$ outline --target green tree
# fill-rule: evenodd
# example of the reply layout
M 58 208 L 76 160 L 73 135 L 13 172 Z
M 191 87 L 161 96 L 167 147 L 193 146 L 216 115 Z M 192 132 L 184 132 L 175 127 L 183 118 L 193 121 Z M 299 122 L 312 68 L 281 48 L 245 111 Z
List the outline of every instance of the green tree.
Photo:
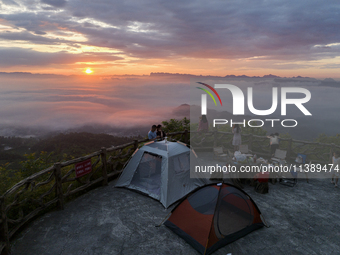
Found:
M 1 195 L 18 182 L 22 179 L 19 172 L 15 172 L 13 170 L 9 169 L 10 163 L 5 163 L 7 164 L 0 165 L 0 195 Z
M 26 160 L 20 162 L 22 168 L 21 169 L 21 175 L 24 179 L 25 178 L 35 173 L 48 167 L 52 164 L 51 159 L 53 152 L 49 153 L 42 151 L 37 158 L 36 153 L 25 154 L 24 157 L 25 155 Z
M 186 117 L 181 120 L 173 119 L 168 120 L 170 121 L 162 121 L 163 126 L 163 130 L 167 133 L 178 132 L 186 130 L 190 131 L 190 119 L 187 119 Z

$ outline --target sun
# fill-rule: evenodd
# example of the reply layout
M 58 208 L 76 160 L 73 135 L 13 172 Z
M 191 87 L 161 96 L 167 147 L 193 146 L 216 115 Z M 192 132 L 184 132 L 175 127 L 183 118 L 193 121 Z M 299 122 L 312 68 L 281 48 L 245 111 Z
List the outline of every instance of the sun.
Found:
M 89 68 L 87 68 L 85 72 L 88 74 L 91 74 L 93 71 Z

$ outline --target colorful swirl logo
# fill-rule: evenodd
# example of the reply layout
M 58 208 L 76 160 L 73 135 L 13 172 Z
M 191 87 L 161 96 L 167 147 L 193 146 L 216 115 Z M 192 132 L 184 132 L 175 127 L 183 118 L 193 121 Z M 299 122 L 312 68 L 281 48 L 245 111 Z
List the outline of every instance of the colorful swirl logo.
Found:
M 214 92 L 217 97 L 218 98 L 221 105 L 222 107 L 222 102 L 220 97 L 216 90 L 214 88 L 207 84 L 200 82 L 196 82 L 198 83 L 205 86 L 211 90 L 213 92 Z M 213 100 L 216 106 L 217 106 L 216 100 L 215 99 L 211 92 L 209 90 L 199 87 L 195 87 L 202 90 L 206 92 Z

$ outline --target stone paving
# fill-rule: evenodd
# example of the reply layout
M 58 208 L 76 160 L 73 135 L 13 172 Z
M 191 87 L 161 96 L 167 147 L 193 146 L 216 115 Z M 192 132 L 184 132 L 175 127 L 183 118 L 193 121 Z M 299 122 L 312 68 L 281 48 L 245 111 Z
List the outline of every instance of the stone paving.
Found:
M 99 255 L 114 254 L 127 255 L 138 254 L 175 255 L 179 254 L 192 255 L 199 254 L 182 239 L 164 226 L 156 227 L 170 211 L 172 207 L 166 210 L 159 202 L 150 198 L 127 189 L 114 188 L 114 181 L 107 186 L 95 189 L 71 202 L 67 203 L 63 211 L 54 211 L 44 215 L 33 222 L 18 235 L 16 239 L 12 241 L 12 255 L 19 255 Z M 257 204 L 270 227 L 258 230 L 218 250 L 213 254 L 220 255 L 230 253 L 234 255 L 249 254 L 340 254 L 340 189 L 331 184 L 329 179 L 311 179 L 308 184 L 305 180 L 299 180 L 295 187 L 289 187 L 278 184 L 269 184 L 269 194 L 259 194 L 254 192 L 253 188 L 246 186 L 245 190 Z

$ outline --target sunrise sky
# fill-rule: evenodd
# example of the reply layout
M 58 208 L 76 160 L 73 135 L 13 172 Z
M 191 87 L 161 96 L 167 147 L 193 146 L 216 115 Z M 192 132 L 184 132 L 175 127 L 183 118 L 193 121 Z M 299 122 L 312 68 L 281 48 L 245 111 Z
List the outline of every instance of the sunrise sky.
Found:
M 86 75 L 85 71 L 89 68 L 93 71 L 90 75 L 112 74 L 119 75 L 124 74 L 147 75 L 153 72 L 186 73 L 208 75 L 259 75 L 271 74 L 290 77 L 299 75 L 320 78 L 340 78 L 340 5 L 338 1 L 315 1 L 311 0 L 299 1 L 284 0 L 280 1 L 253 1 L 249 0 L 223 1 L 197 1 L 129 0 L 125 1 L 93 0 L 1 0 L 0 4 L 0 67 L 3 72 L 21 72 Z
M 330 116 L 326 121 L 338 119 L 337 92 L 340 86 L 340 3 L 336 1 L 295 1 L 286 0 L 264 1 L 243 0 L 227 1 L 127 0 L 121 1 L 101 0 L 0 0 L 0 135 L 14 135 L 17 128 L 28 128 L 27 135 L 32 127 L 62 130 L 94 123 L 118 127 L 143 125 L 147 127 L 172 118 L 183 118 L 183 114 L 175 109 L 183 104 L 190 104 L 190 76 L 178 75 L 149 75 L 160 72 L 198 75 L 198 79 L 207 79 L 211 76 L 242 75 L 253 76 L 276 75 L 282 77 L 312 77 L 318 80 L 306 79 L 304 86 L 314 86 L 312 98 L 309 106 L 317 118 Z M 266 77 L 247 80 L 230 78 L 227 82 L 240 86 L 245 90 L 247 86 L 255 86 L 262 96 L 255 100 L 259 107 L 268 107 L 265 99 L 271 98 L 270 90 L 274 86 L 282 86 L 278 80 Z M 296 80 L 283 80 L 284 86 L 302 86 L 300 78 Z

